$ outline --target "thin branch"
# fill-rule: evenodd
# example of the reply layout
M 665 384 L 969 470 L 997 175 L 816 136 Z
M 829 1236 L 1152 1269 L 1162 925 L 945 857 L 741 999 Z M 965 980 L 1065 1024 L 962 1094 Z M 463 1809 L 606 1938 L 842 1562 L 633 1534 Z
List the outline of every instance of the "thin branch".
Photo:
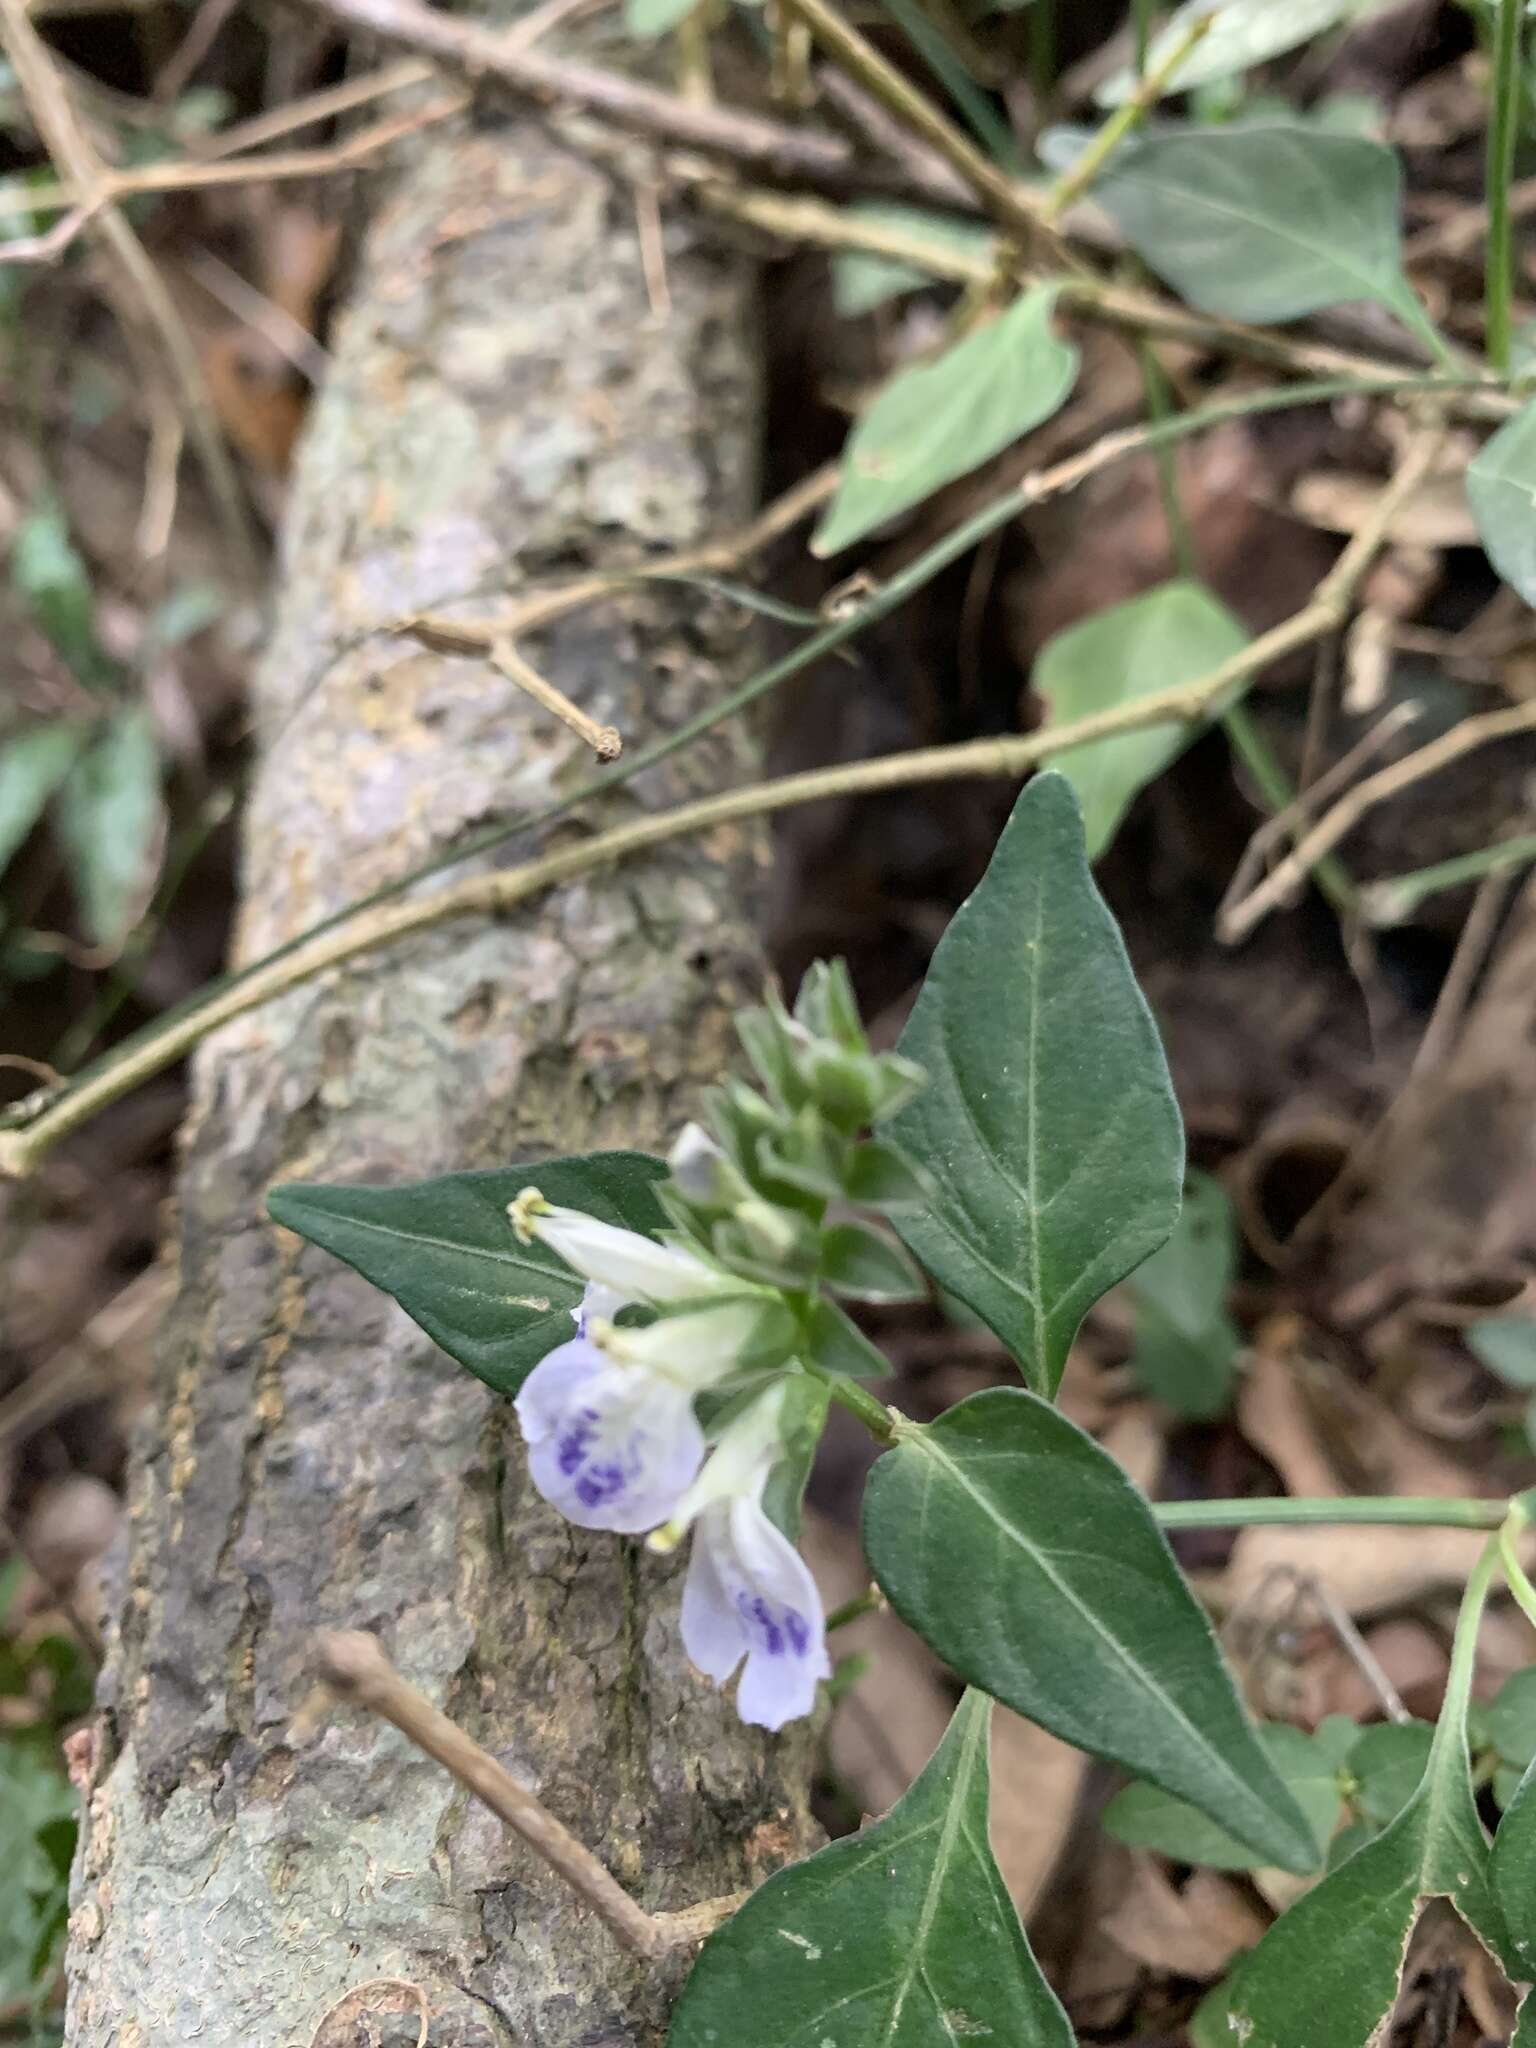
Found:
M 360 1631 L 323 1632 L 316 1642 L 316 1663 L 324 1681 L 338 1696 L 390 1722 L 418 1748 L 438 1763 L 510 1828 L 603 1920 L 618 1942 L 650 1963 L 697 1944 L 744 1902 L 745 1892 L 673 1913 L 650 1914 L 622 1888 L 595 1855 L 493 1757 L 413 1687 L 395 1669 L 375 1637 Z
M 334 22 L 364 30 L 429 57 L 480 84 L 499 87 L 548 107 L 566 106 L 593 113 L 624 129 L 752 166 L 771 175 L 846 184 L 856 171 L 854 151 L 842 138 L 777 122 L 742 110 L 699 105 L 609 70 L 508 47 L 500 33 L 421 5 L 418 0 L 310 0 L 316 11 Z
M 907 129 L 934 150 L 973 189 L 984 209 L 1027 249 L 1041 244 L 1049 248 L 1058 260 L 1073 268 L 1077 261 L 1052 226 L 1040 203 L 974 145 L 925 94 L 920 91 L 826 0 L 784 0 L 784 4 L 807 24 L 818 43 Z
M 1504 869 L 1486 873 L 1478 887 L 1398 1100 L 1444 1063 L 1456 1042 L 1475 988 L 1496 939 L 1509 896 L 1518 878 L 1512 869 Z
M 1292 898 L 1318 860 L 1339 844 L 1370 810 L 1485 745 L 1536 728 L 1535 699 L 1501 711 L 1473 716 L 1432 742 L 1355 786 L 1299 840 L 1289 856 L 1242 902 L 1233 906 L 1218 923 L 1218 935 L 1229 944 L 1242 940 L 1266 915 Z
M 93 227 L 100 233 L 167 356 L 179 387 L 193 437 L 233 547 L 255 581 L 262 575 L 262 551 L 192 343 L 161 278 L 123 213 L 110 199 L 99 200 L 105 170 L 70 101 L 56 65 L 31 20 L 26 0 L 0 0 L 6 47 L 43 144 L 79 193 L 79 205 L 99 208 Z
M 503 638 L 491 645 L 489 658 L 500 673 L 558 718 L 591 748 L 600 760 L 609 761 L 616 759 L 622 751 L 622 737 L 613 725 L 600 725 L 543 676 L 519 654 L 511 638 Z
M 29 1098 L 0 1121 L 0 1173 L 24 1178 L 62 1137 L 177 1059 L 218 1026 L 324 970 L 391 938 L 461 911 L 506 908 L 558 881 L 689 831 L 830 796 L 952 778 L 1016 776 L 1069 746 L 1141 726 L 1203 717 L 1223 708 L 1221 700 L 1273 660 L 1337 628 L 1353 586 L 1369 561 L 1369 533 L 1356 537 L 1306 609 L 1255 640 L 1207 677 L 1047 732 L 933 748 L 817 771 L 712 798 L 473 883 L 492 882 L 507 893 L 494 903 L 454 891 L 400 905 L 396 899 L 432 876 L 516 835 L 545 826 L 665 759 L 893 612 L 953 562 L 1032 507 L 1075 488 L 1117 462 L 1230 419 L 1339 396 L 1341 385 L 1311 385 L 1259 392 L 1105 436 L 1081 453 L 1025 478 L 940 539 L 882 587 L 697 717 L 535 814 L 494 824 L 313 927 L 127 1041 L 55 1097 Z M 464 651 L 485 652 L 477 639 Z

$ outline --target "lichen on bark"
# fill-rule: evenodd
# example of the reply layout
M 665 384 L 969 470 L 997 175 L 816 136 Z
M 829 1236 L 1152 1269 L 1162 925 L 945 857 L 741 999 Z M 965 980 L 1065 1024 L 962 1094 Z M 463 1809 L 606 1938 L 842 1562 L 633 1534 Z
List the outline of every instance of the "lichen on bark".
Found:
M 298 1728 L 313 1629 L 375 1628 L 404 1672 L 524 1777 L 650 1907 L 677 1907 L 751 1881 L 809 1844 L 802 1748 L 749 1732 L 687 1666 L 677 1636 L 677 1567 L 562 1523 L 529 1488 L 510 1409 L 453 1367 L 384 1296 L 264 1220 L 266 1188 L 291 1177 L 389 1181 L 595 1146 L 662 1143 L 730 1056 L 730 1011 L 761 985 L 751 910 L 763 843 L 740 832 L 680 846 L 562 892 L 532 915 L 441 928 L 306 987 L 225 1029 L 198 1057 L 175 1231 L 180 1286 L 131 1480 L 131 1527 L 75 1884 L 67 2035 L 74 2048 L 415 2043 L 425 2008 L 432 2048 L 601 2048 L 658 2039 L 670 1988 L 639 1968 L 521 1847 L 393 1732 L 348 1713 Z M 757 409 L 750 277 L 675 218 L 664 221 L 670 311 L 647 299 L 630 187 L 546 125 L 474 126 L 426 145 L 376 209 L 295 483 L 276 626 L 255 687 L 260 759 L 248 806 L 240 951 L 249 958 L 443 849 L 489 814 L 537 805 L 590 771 L 577 742 L 486 664 L 432 654 L 384 627 L 409 610 L 694 540 L 750 510 Z M 653 588 L 566 621 L 536 647 L 540 667 L 633 746 L 674 726 L 730 686 L 750 651 L 741 619 L 700 595 Z M 750 738 L 735 726 L 610 798 L 608 819 L 725 784 L 751 766 Z M 376 1978 L 418 1988 L 366 2023 L 338 2000 Z

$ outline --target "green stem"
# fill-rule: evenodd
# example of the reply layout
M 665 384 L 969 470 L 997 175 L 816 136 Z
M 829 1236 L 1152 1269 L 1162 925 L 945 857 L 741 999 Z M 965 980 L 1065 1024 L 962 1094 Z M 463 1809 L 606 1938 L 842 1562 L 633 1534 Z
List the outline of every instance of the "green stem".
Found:
M 1509 1512 L 1508 1501 L 1464 1498 L 1367 1496 L 1307 1498 L 1284 1497 L 1152 1503 L 1152 1515 L 1164 1530 L 1293 1525 L 1427 1526 L 1498 1530 Z
M 1240 704 L 1228 708 L 1221 721 L 1230 745 L 1251 773 L 1267 808 L 1277 815 L 1295 801 L 1295 792 L 1263 734 L 1245 707 Z M 1351 877 L 1336 856 L 1327 855 L 1312 869 L 1318 886 L 1340 916 L 1351 916 L 1358 908 L 1359 896 Z
M 1486 171 L 1486 199 L 1488 222 L 1485 285 L 1485 325 L 1487 357 L 1501 374 L 1509 371 L 1512 345 L 1513 253 L 1509 198 L 1518 132 L 1520 85 L 1520 32 L 1525 0 L 1498 0 L 1493 58 L 1493 98 Z
M 902 1418 L 856 1382 L 845 1377 L 828 1373 L 813 1364 L 803 1361 L 806 1371 L 826 1384 L 832 1398 L 863 1422 L 877 1440 L 886 1448 L 895 1443 Z
M 878 1587 L 871 1585 L 865 1592 L 847 1601 L 837 1608 L 826 1618 L 825 1631 L 830 1634 L 867 1615 L 883 1611 L 888 1606 L 885 1597 Z
M 1152 24 L 1154 0 L 1134 0 L 1133 13 L 1135 45 L 1134 68 L 1138 81 L 1145 76 L 1152 35 Z
M 1039 108 L 1043 106 L 1055 85 L 1057 67 L 1056 48 L 1055 0 L 1034 0 L 1028 11 L 1028 58 L 1030 81 Z
M 1019 147 L 1010 127 L 997 115 L 987 95 L 979 89 L 941 30 L 910 0 L 883 0 L 885 10 L 901 29 L 937 82 L 941 85 L 975 137 L 991 156 L 1017 172 L 1021 163 Z
M 1530 1515 L 1518 1498 L 1510 1504 L 1510 1511 L 1498 1534 L 1499 1560 L 1511 1594 L 1528 1619 L 1536 1627 L 1536 1590 L 1520 1562 L 1515 1550 L 1515 1538 L 1529 1526 Z
M 1153 73 L 1140 78 L 1134 91 L 1104 123 L 1048 193 L 1045 203 L 1046 218 L 1054 219 L 1089 187 L 1117 148 L 1137 126 L 1191 52 L 1211 29 L 1213 16 L 1198 17 Z
M 1199 578 L 1199 566 L 1192 529 L 1184 508 L 1178 479 L 1176 447 L 1172 443 L 1160 445 L 1154 452 L 1159 489 L 1172 555 L 1179 574 L 1191 580 Z M 1158 425 L 1176 416 L 1170 386 L 1152 342 L 1141 340 L 1136 347 L 1148 415 Z
M 197 1014 L 200 1009 L 356 917 L 404 895 L 423 882 L 482 853 L 553 824 L 592 799 L 598 799 L 675 754 L 897 610 L 949 566 L 1036 502 L 1030 480 L 997 498 L 931 546 L 874 593 L 669 734 L 633 752 L 536 812 L 496 821 L 456 842 L 448 851 L 326 917 L 234 974 L 210 983 L 71 1077 L 66 1093 Z M 1319 403 L 1360 392 L 1434 391 L 1445 382 L 1406 371 L 1376 380 L 1332 379 L 1287 385 L 1198 408 L 1124 437 L 1119 450 L 1127 458 L 1239 417 Z M 36 1106 L 23 1116 L 24 1104 L 0 1113 L 0 1130 L 24 1125 L 39 1113 Z
M 1424 1782 L 1435 1783 L 1437 1762 L 1453 1744 L 1462 1751 L 1464 1769 L 1467 1719 L 1479 1629 L 1488 1594 L 1500 1561 L 1500 1534 L 1491 1536 L 1467 1581 L 1455 1628 L 1449 1671 Z
M 1371 924 L 1390 925 L 1404 922 L 1425 898 L 1479 879 L 1491 873 L 1536 861 L 1536 834 L 1524 834 L 1396 877 L 1373 883 L 1362 894 L 1362 906 Z

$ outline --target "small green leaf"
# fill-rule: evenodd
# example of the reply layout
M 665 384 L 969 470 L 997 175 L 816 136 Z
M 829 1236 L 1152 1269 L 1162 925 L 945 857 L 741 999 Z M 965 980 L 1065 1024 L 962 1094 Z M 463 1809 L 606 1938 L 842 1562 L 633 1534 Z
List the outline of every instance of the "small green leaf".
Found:
M 859 1144 L 850 1155 L 843 1175 L 842 1192 L 851 1203 L 888 1213 L 921 1208 L 932 1200 L 933 1188 L 929 1179 L 895 1146 L 877 1139 Z
M 1278 1920 L 1201 2011 L 1193 2034 L 1199 2044 L 1240 2041 L 1250 2048 L 1369 2048 L 1396 1998 L 1408 1937 L 1425 1900 L 1445 1895 L 1492 1953 L 1509 1966 L 1511 1945 L 1491 1873 L 1489 1847 L 1474 1801 L 1465 1735 L 1476 1628 L 1492 1571 L 1492 1557 L 1484 1557 L 1464 1602 L 1444 1705 L 1421 1780 L 1407 1804 L 1385 1830 L 1336 1867 Z
M 0 1745 L 0 1814 L 4 1815 L 6 1854 L 0 1866 L 0 1997 L 8 2007 L 34 1995 L 37 1953 L 55 1927 L 59 1907 L 67 1893 L 67 1873 L 58 1875 L 56 1823 L 73 1834 L 79 1803 L 53 1751 L 37 1740 L 9 1739 Z
M 988 1845 L 988 1700 L 973 1691 L 964 1698 L 930 1763 L 885 1819 L 770 1877 L 705 1945 L 678 2002 L 667 2048 L 723 2048 L 747 2041 L 754 2048 L 926 2048 L 975 2040 L 993 2048 L 1073 2048 L 1071 2026 L 1036 1965 Z
M 1507 1678 L 1495 1697 L 1484 1706 L 1484 1716 L 1489 1738 L 1505 1763 L 1524 1771 L 1536 1757 L 1536 1665 L 1515 1672 Z
M 1058 726 L 1200 678 L 1243 649 L 1249 637 L 1239 621 L 1199 583 L 1179 579 L 1099 612 L 1053 636 L 1039 653 L 1031 685 L 1047 704 L 1050 723 Z M 1131 800 L 1182 752 L 1194 736 L 1194 725 L 1183 720 L 1073 747 L 1055 756 L 1051 765 L 1074 785 L 1083 809 L 1088 853 L 1094 861 L 1108 847 Z
M 1528 604 L 1536 604 L 1536 403 L 1534 399 L 1496 432 L 1472 460 L 1466 476 L 1467 497 L 1485 550 L 1497 574 Z
M 1190 130 L 1147 137 L 1120 149 L 1093 191 L 1140 256 L 1198 310 L 1260 324 L 1285 322 L 1335 304 L 1367 300 L 1382 303 L 1423 332 L 1424 318 L 1402 274 L 1400 229 L 1401 175 L 1395 152 L 1377 142 L 1290 123 Z
M 667 1172 L 665 1162 L 637 1152 L 605 1152 L 446 1176 L 389 1188 L 293 1183 L 271 1189 L 267 1207 L 274 1220 L 341 1259 L 394 1298 L 441 1348 L 499 1393 L 514 1394 L 538 1360 L 574 1333 L 570 1315 L 582 1296 L 582 1282 L 542 1244 L 519 1244 L 507 1215 L 507 1204 L 532 1183 L 557 1205 L 581 1208 L 604 1221 L 653 1235 L 667 1224 L 652 1189 Z
M 61 786 L 56 816 L 84 926 L 96 944 L 115 948 L 123 939 L 152 887 L 163 822 L 160 754 L 150 719 L 144 710 L 132 705 L 113 714 L 98 737 L 77 760 Z
M 837 1305 L 825 1297 L 818 1297 L 813 1303 L 806 1322 L 808 1349 L 804 1354 L 808 1362 L 828 1373 L 858 1379 L 889 1376 L 891 1369 L 889 1361 Z
M 876 1463 L 865 1492 L 863 1541 L 872 1569 L 896 1611 L 959 1675 L 1076 1746 L 1117 1762 L 1198 1808 L 1273 1865 L 1308 1872 L 1318 1861 L 1313 1831 L 1284 1786 L 1239 1703 L 1211 1630 L 1141 1496 L 1112 1457 L 1046 1402 L 1020 1389 L 999 1388 L 968 1398 L 927 1428 L 906 1425 L 895 1448 Z
M 624 25 L 630 34 L 645 40 L 654 40 L 670 31 L 694 11 L 700 0 L 624 0 Z
M 1182 1129 L 1158 1035 L 1087 863 L 1076 799 L 1063 777 L 1037 776 L 1019 798 L 982 881 L 943 934 L 899 1048 L 928 1071 L 930 1084 L 890 1122 L 890 1134 L 936 1182 L 931 1210 L 893 1219 L 909 1247 L 942 1287 L 972 1308 L 1011 1350 L 1031 1387 L 1053 1394 L 1081 1318 L 1097 1299 L 1167 1238 L 1178 1216 L 1183 1167 Z
M 1136 1343 L 1131 1362 L 1141 1385 L 1176 1412 L 1196 1420 L 1212 1420 L 1230 1405 L 1242 1340 L 1224 1305 L 1237 1269 L 1237 1233 L 1228 1199 L 1220 1183 L 1206 1174 L 1190 1174 L 1180 1217 L 1169 1240 L 1137 1269 L 1129 1285 L 1137 1304 Z
M 858 317 L 899 296 L 934 283 L 934 274 L 892 256 L 852 250 L 835 253 L 832 260 L 833 299 L 836 310 L 844 318 Z M 850 220 L 919 239 L 980 268 L 989 265 L 995 256 L 996 237 L 988 228 L 946 214 L 895 204 L 871 202 L 849 208 Z
M 40 503 L 19 525 L 11 545 L 11 585 L 77 680 L 92 689 L 111 684 L 117 669 L 99 646 L 94 623 L 94 602 L 88 570 L 72 541 L 63 509 L 52 499 Z
M 1421 1784 L 1435 1736 L 1433 1724 L 1420 1721 L 1374 1724 L 1362 1730 L 1348 1758 L 1348 1769 L 1356 1784 L 1355 1800 L 1363 1820 L 1375 1831 L 1393 1822 Z
M 1052 332 L 1055 289 L 1041 286 L 1024 295 L 1000 317 L 954 344 L 935 360 L 901 371 L 884 387 L 856 425 L 845 447 L 841 485 L 812 540 L 812 553 L 825 557 L 836 553 L 996 455 L 1060 408 L 1076 378 L 1079 354 Z
M 18 734 L 0 746 L 0 875 L 20 848 L 78 754 L 81 744 L 81 728 L 56 720 Z
M 841 1223 L 828 1228 L 822 1233 L 820 1273 L 824 1284 L 836 1295 L 869 1302 L 898 1302 L 921 1297 L 925 1290 L 920 1276 L 899 1244 L 870 1228 L 858 1223 Z
M 1483 1365 L 1508 1385 L 1524 1390 L 1536 1389 L 1536 1319 L 1526 1316 L 1498 1316 L 1472 1324 L 1464 1332 L 1466 1342 Z
M 1172 1797 L 1155 1786 L 1138 1781 L 1117 1794 L 1103 1813 L 1105 1831 L 1128 1846 L 1151 1849 L 1175 1861 L 1227 1870 L 1248 1870 L 1263 1867 L 1262 1858 L 1187 1802 Z M 1342 1806 L 1338 1767 L 1324 1746 L 1303 1731 L 1283 1722 L 1260 1727 L 1258 1736 L 1280 1776 L 1312 1828 L 1317 1847 L 1314 1869 L 1321 1866 Z
M 780 1418 L 783 1453 L 771 1469 L 763 1494 L 764 1511 L 792 1542 L 798 1539 L 805 1492 L 826 1422 L 832 1393 L 826 1384 L 799 1373 L 785 1380 Z
M 1166 80 L 1161 97 L 1260 66 L 1343 22 L 1369 16 L 1394 0 L 1290 0 L 1283 7 L 1274 0 L 1186 0 L 1163 22 L 1148 48 L 1145 67 L 1147 74 L 1161 74 L 1197 21 L 1209 18 L 1213 25 Z M 1121 105 L 1137 88 L 1137 74 L 1128 69 L 1116 72 L 1094 95 L 1101 106 Z

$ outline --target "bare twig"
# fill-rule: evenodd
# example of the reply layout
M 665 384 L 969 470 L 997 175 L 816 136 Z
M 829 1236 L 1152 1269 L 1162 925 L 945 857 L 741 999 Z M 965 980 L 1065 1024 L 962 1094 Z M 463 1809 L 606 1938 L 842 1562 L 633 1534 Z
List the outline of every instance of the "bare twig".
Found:
M 104 168 L 71 104 L 56 65 L 31 20 L 26 0 L 0 0 L 6 46 L 43 144 L 77 190 L 81 207 L 99 207 L 94 223 L 166 355 L 179 385 L 191 431 L 232 544 L 254 580 L 262 573 L 262 556 L 238 477 L 225 444 L 195 350 L 165 286 L 125 216 L 111 200 L 98 200 Z
M 545 106 L 566 106 L 591 112 L 627 130 L 756 167 L 772 175 L 846 184 L 856 171 L 854 152 L 842 138 L 774 121 L 739 110 L 697 104 L 612 71 L 509 47 L 503 37 L 491 30 L 409 0 L 311 0 L 318 11 L 334 21 L 368 31 L 434 59 L 475 82 L 503 88 Z
M 967 183 L 990 214 L 1027 249 L 1043 245 L 1070 268 L 1077 261 L 1056 233 L 1039 202 L 978 149 L 922 91 L 917 88 L 826 0 L 784 0 L 784 4 L 807 24 L 819 44 L 900 122 L 903 128 L 919 137 Z
M 1487 873 L 1478 886 L 1406 1080 L 1403 1093 L 1443 1064 L 1454 1046 L 1479 976 L 1487 962 L 1518 873 L 1511 868 Z
M 1291 853 L 1244 900 L 1232 906 L 1218 924 L 1218 934 L 1228 943 L 1238 942 L 1302 886 L 1315 863 L 1339 844 L 1370 810 L 1484 745 L 1536 728 L 1535 699 L 1501 711 L 1472 716 L 1432 742 L 1356 785 L 1299 840 Z
M 493 664 L 509 680 L 561 720 L 604 761 L 616 759 L 622 751 L 622 737 L 612 725 L 600 725 L 536 670 L 519 654 L 511 639 L 502 639 L 492 646 L 489 657 Z
M 606 1924 L 615 1938 L 635 1954 L 653 1963 L 680 1949 L 695 1945 L 740 1906 L 747 1894 L 739 1894 L 674 1913 L 649 1914 L 623 1890 L 603 1864 L 529 1790 L 395 1671 L 375 1637 L 359 1631 L 325 1632 L 317 1638 L 316 1661 L 323 1679 L 337 1695 L 389 1721 L 517 1833 Z
M 13 238 L 0 244 L 0 264 L 47 263 L 60 258 L 100 209 L 105 199 L 100 195 L 92 202 L 76 206 L 66 213 L 47 230 L 28 236 Z

